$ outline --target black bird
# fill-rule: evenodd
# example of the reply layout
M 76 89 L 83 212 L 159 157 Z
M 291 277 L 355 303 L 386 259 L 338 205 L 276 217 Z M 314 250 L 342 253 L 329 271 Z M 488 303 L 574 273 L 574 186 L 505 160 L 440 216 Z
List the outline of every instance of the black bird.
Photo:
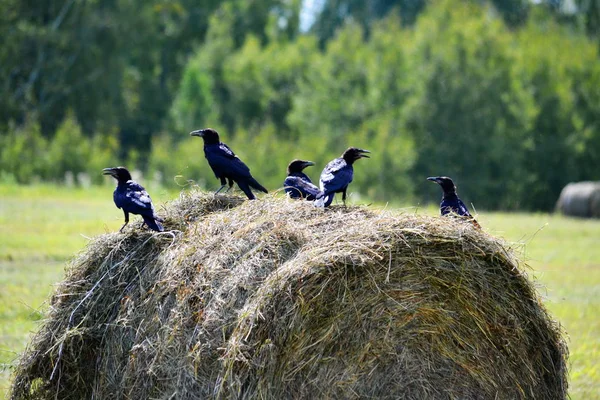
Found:
M 250 188 L 250 187 L 268 194 L 268 191 L 253 178 L 248 167 L 240 160 L 228 146 L 220 141 L 217 131 L 209 128 L 193 131 L 189 134 L 192 136 L 198 136 L 203 138 L 205 156 L 216 177 L 221 181 L 221 186 L 214 194 L 218 193 L 229 183 L 228 192 L 232 187 L 235 181 L 249 199 L 256 199 Z
M 360 158 L 370 158 L 364 153 L 370 153 L 370 151 L 353 147 L 349 147 L 343 154 L 342 157 L 335 159 L 328 163 L 322 172 L 320 178 L 320 188 L 322 193 L 314 204 L 321 207 L 328 207 L 333 200 L 335 193 L 341 192 L 344 205 L 347 195 L 347 188 L 353 179 L 353 163 Z
M 474 226 L 481 230 L 481 227 L 477 221 L 471 215 L 466 206 L 458 196 L 456 192 L 456 187 L 451 178 L 443 176 L 438 177 L 429 177 L 426 179 L 438 183 L 441 187 L 443 191 L 443 195 L 440 207 L 440 211 L 442 216 L 454 214 L 470 219 Z
M 118 183 L 113 195 L 114 202 L 117 207 L 123 210 L 125 221 L 119 232 L 129 223 L 129 213 L 141 215 L 146 225 L 153 230 L 162 232 L 164 229 L 160 222 L 165 221 L 156 215 L 154 209 L 150 196 L 143 187 L 132 179 L 131 175 L 127 169 L 123 167 L 117 167 L 113 168 L 107 168 L 103 169 L 103 175 L 110 175 L 116 179 Z
M 284 182 L 284 189 L 288 196 L 295 199 L 305 199 L 311 201 L 316 199 L 321 192 L 318 187 L 314 185 L 309 177 L 302 172 L 306 167 L 315 165 L 313 162 L 296 159 L 289 163 L 287 170 L 287 176 Z

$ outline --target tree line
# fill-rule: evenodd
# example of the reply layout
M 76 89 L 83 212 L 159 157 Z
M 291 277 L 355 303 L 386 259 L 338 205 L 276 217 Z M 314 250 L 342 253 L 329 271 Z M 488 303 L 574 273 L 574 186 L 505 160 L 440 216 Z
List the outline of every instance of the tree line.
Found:
M 551 210 L 563 186 L 570 181 L 596 179 L 600 150 L 600 71 L 593 2 L 586 2 L 575 15 L 560 14 L 558 1 L 535 5 L 526 1 L 369 1 L 326 0 L 309 32 L 299 32 L 300 0 L 240 1 L 153 1 L 42 1 L 43 5 L 29 1 L 1 0 L 1 28 L 9 39 L 0 51 L 2 76 L 7 76 L 0 102 L 0 179 L 27 183 L 36 179 L 61 181 L 66 171 L 88 174 L 95 183 L 104 181 L 98 170 L 121 163 L 137 168 L 166 185 L 184 185 L 191 180 L 207 188 L 217 184 L 204 159 L 201 142 L 189 137 L 190 130 L 209 126 L 218 130 L 223 138 L 248 164 L 257 178 L 270 189 L 281 187 L 287 164 L 294 158 L 310 159 L 318 165 L 308 174 L 318 179 L 320 168 L 350 145 L 371 149 L 373 158 L 357 167 L 353 190 L 372 200 L 402 203 L 436 200 L 439 193 L 424 180 L 428 175 L 452 175 L 464 197 L 481 209 Z

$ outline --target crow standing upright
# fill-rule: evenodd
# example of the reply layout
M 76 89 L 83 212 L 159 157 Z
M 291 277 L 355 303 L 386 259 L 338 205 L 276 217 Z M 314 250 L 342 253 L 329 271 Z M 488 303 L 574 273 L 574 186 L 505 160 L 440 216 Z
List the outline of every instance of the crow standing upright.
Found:
M 154 209 L 150 196 L 143 187 L 132 179 L 128 170 L 123 167 L 116 167 L 114 168 L 107 168 L 103 169 L 103 175 L 110 175 L 116 179 L 118 183 L 113 195 L 114 202 L 117 207 L 123 210 L 125 221 L 119 232 L 129 223 L 129 213 L 141 215 L 146 225 L 153 230 L 161 232 L 165 229 L 160 223 L 164 220 L 156 215 Z
M 347 188 L 353 179 L 353 163 L 360 158 L 370 158 L 364 153 L 370 153 L 370 151 L 353 147 L 349 147 L 343 154 L 342 157 L 335 159 L 328 163 L 322 172 L 320 178 L 320 188 L 322 193 L 315 202 L 315 205 L 321 207 L 328 207 L 333 200 L 335 193 L 342 192 L 342 200 L 344 204 L 347 196 Z
M 256 199 L 250 188 L 251 187 L 268 194 L 268 191 L 253 178 L 248 167 L 240 160 L 228 146 L 220 141 L 217 131 L 209 128 L 193 131 L 189 134 L 192 136 L 198 136 L 203 138 L 205 156 L 216 177 L 221 180 L 221 186 L 214 194 L 218 193 L 229 183 L 228 192 L 235 181 L 250 200 Z
M 476 228 L 481 229 L 481 227 L 468 210 L 466 206 L 458 196 L 456 192 L 456 187 L 451 178 L 443 176 L 438 177 L 428 177 L 427 179 L 440 185 L 443 191 L 443 195 L 440 207 L 440 211 L 442 216 L 453 214 L 464 217 L 470 220 Z
M 299 199 L 305 199 L 311 201 L 316 199 L 319 195 L 321 193 L 318 187 L 314 185 L 309 177 L 303 173 L 304 168 L 315 165 L 314 162 L 295 159 L 288 165 L 287 176 L 284 182 L 284 189 L 290 198 Z

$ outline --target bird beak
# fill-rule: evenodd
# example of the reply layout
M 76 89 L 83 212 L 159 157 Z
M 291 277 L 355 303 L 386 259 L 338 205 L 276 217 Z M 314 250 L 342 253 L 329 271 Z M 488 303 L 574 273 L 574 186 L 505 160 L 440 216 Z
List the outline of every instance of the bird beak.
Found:
M 102 174 L 105 175 L 109 175 L 114 177 L 114 168 L 106 168 L 101 171 L 103 171 Z
M 427 180 L 432 181 L 438 183 L 439 183 L 438 178 L 436 177 L 428 177 Z
M 203 132 L 204 134 L 203 130 L 197 130 L 190 132 L 190 135 L 193 136 L 203 137 Z
M 315 163 L 311 161 L 307 161 L 303 163 L 303 166 L 304 168 L 310 166 L 314 166 L 315 164 Z
M 359 149 L 359 152 L 362 154 L 359 154 L 359 158 L 371 158 L 367 155 L 363 153 L 370 153 L 370 151 L 368 150 L 363 149 Z

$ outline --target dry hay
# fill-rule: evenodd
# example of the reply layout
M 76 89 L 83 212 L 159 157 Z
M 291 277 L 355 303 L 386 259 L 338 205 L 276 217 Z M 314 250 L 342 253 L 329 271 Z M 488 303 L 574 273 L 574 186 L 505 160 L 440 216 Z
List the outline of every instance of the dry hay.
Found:
M 591 217 L 600 218 L 600 182 L 586 181 L 582 182 L 570 183 L 564 187 L 557 202 L 556 209 L 565 215 L 572 216 L 589 218 Z
M 548 315 L 532 285 L 508 249 L 495 238 L 453 219 L 371 211 L 358 207 L 318 209 L 305 202 L 271 198 L 242 202 L 240 198 L 191 193 L 166 206 L 166 226 L 172 232 L 152 233 L 130 225 L 123 234 L 111 233 L 95 238 L 74 261 L 52 299 L 48 317 L 23 356 L 15 374 L 12 390 L 13 399 L 50 399 L 359 398 L 450 399 L 566 399 L 566 348 L 559 326 Z

